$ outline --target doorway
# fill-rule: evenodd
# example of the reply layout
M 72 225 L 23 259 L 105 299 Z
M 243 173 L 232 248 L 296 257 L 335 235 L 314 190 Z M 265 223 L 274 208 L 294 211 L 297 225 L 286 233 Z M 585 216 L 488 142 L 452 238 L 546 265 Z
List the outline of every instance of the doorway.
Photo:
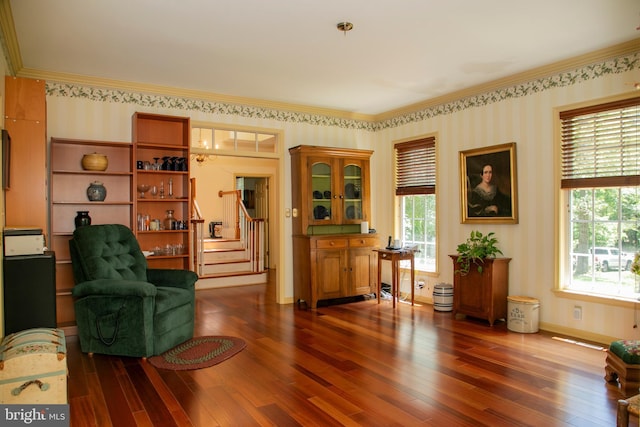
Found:
M 269 196 L 269 183 L 270 177 L 266 176 L 236 176 L 235 181 L 235 189 L 241 191 L 242 201 L 249 215 L 253 218 L 264 220 L 265 229 L 264 241 L 265 247 L 264 268 L 268 269 L 270 264 L 269 260 L 270 248 Z

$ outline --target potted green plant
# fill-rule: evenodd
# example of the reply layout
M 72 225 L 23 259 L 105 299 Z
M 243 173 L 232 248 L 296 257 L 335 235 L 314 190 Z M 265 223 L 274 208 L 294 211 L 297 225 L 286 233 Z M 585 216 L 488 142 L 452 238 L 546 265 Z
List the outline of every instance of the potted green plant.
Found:
M 634 258 L 630 268 L 630 270 L 634 275 L 639 276 L 640 276 L 640 252 L 639 252 L 634 255 Z
M 478 273 L 482 273 L 485 258 L 495 258 L 498 253 L 502 255 L 502 251 L 496 246 L 498 241 L 494 236 L 493 232 L 483 235 L 480 231 L 474 230 L 470 234 L 466 241 L 457 246 L 457 261 L 459 268 L 454 272 L 463 275 L 469 274 L 472 264 L 476 266 Z

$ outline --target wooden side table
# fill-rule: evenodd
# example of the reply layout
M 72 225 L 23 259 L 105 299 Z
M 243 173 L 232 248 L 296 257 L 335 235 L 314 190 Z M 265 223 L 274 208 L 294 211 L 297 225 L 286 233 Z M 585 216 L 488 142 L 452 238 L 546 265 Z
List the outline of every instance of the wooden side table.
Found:
M 399 262 L 402 260 L 410 260 L 411 282 L 411 305 L 414 306 L 414 291 L 415 271 L 414 250 L 401 249 L 397 250 L 389 249 L 374 249 L 378 252 L 377 285 L 377 294 L 378 304 L 380 303 L 381 285 L 381 269 L 383 260 L 392 261 L 392 281 L 391 290 L 394 309 L 396 306 L 396 300 L 399 296 L 400 276 L 400 271 Z

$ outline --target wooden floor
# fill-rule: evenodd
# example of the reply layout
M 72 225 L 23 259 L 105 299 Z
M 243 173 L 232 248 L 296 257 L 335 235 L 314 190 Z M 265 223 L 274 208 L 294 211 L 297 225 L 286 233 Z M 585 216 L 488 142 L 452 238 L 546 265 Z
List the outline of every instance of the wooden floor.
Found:
M 605 352 L 557 340 L 546 334 L 521 334 L 508 331 L 504 322 L 490 327 L 483 321 L 454 319 L 450 313 L 434 312 L 431 305 L 414 306 L 402 303 L 394 310 L 388 300 L 379 305 L 374 300 L 324 307 L 313 311 L 275 304 L 270 285 L 256 285 L 232 288 L 197 291 L 196 335 L 233 335 L 247 340 L 247 347 L 235 357 L 208 369 L 181 372 L 160 370 L 140 359 L 83 355 L 74 336 L 68 338 L 69 384 L 71 426 L 330 426 L 483 426 L 615 426 L 615 407 L 620 391 L 603 380 Z

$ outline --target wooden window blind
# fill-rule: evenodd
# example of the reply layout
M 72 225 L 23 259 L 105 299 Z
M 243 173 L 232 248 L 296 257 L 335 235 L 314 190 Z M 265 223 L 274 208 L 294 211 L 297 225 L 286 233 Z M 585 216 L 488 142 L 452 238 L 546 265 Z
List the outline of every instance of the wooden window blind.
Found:
M 435 176 L 435 137 L 427 138 L 394 144 L 396 155 L 395 173 L 396 183 L 396 195 L 406 195 L 435 194 L 436 183 Z
M 630 186 L 640 185 L 640 96 L 630 99 L 567 111 L 560 113 L 562 146 L 562 188 L 584 188 Z

